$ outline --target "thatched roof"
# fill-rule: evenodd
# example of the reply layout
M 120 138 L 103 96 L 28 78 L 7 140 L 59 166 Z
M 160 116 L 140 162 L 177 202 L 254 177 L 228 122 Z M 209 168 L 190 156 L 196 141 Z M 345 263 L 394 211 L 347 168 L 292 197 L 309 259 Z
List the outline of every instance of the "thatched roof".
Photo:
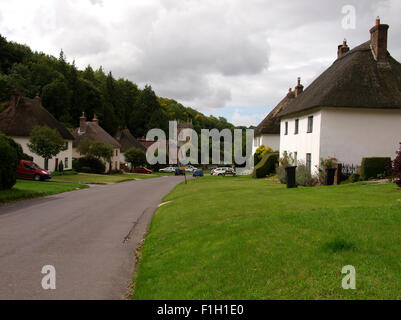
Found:
M 24 137 L 29 137 L 32 131 L 35 126 L 46 126 L 57 130 L 63 139 L 68 140 L 73 140 L 74 138 L 69 131 L 54 118 L 52 114 L 45 109 L 41 104 L 40 98 L 38 96 L 34 99 L 15 95 L 13 100 L 5 104 L 5 110 L 0 115 L 0 131 L 9 136 Z
M 77 147 L 82 140 L 87 139 L 91 141 L 102 142 L 110 145 L 115 148 L 120 148 L 121 146 L 119 142 L 115 139 L 100 126 L 97 121 L 92 122 L 86 122 L 84 132 L 80 131 L 80 128 L 75 129 L 73 133 L 74 137 L 73 147 Z
M 280 134 L 280 120 L 277 116 L 278 113 L 286 108 L 290 102 L 292 102 L 295 98 L 295 93 L 290 91 L 284 98 L 266 117 L 257 127 L 255 130 L 255 136 L 258 136 L 264 134 Z
M 322 74 L 301 94 L 283 110 L 277 115 L 280 117 L 318 107 L 338 107 L 361 108 L 396 109 L 401 109 L 401 64 L 389 55 L 385 62 L 377 62 L 374 57 L 370 46 L 371 42 L 368 41 L 345 54 L 337 60 Z
M 118 130 L 117 135 L 116 133 L 115 139 L 120 143 L 121 147 L 121 152 L 123 153 L 127 151 L 129 149 L 134 147 L 140 149 L 144 151 L 146 151 L 146 150 L 145 146 L 136 139 L 135 138 L 131 133 L 127 127 L 126 129 L 122 130 Z

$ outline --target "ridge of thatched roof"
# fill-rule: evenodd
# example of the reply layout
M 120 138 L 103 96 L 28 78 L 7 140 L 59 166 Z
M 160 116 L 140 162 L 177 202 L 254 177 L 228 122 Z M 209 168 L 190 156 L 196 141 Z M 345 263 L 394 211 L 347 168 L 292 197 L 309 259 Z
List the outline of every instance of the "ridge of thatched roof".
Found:
M 74 138 L 68 130 L 59 122 L 55 119 L 53 115 L 42 106 L 39 97 L 32 99 L 20 96 L 16 96 L 16 103 L 9 102 L 4 104 L 5 110 L 0 113 L 0 131 L 9 136 L 22 137 L 29 137 L 32 131 L 35 126 L 46 126 L 57 130 L 63 139 L 68 140 L 73 140 Z
M 371 47 L 371 41 L 368 41 L 348 52 L 338 59 L 292 102 L 283 110 L 277 115 L 281 117 L 318 107 L 365 108 L 390 109 L 401 109 L 401 64 L 393 58 L 389 54 L 385 62 L 377 62 L 373 55 Z
M 73 147 L 77 147 L 82 140 L 87 139 L 91 141 L 102 142 L 110 145 L 115 148 L 120 148 L 121 146 L 119 142 L 115 139 L 100 126 L 97 121 L 92 122 L 86 122 L 84 132 L 80 132 L 80 128 L 75 129 L 73 133 L 74 138 Z
M 127 151 L 129 149 L 134 147 L 140 149 L 144 151 L 146 151 L 146 150 L 145 146 L 136 139 L 131 133 L 128 128 L 122 130 L 118 130 L 117 135 L 116 133 L 115 139 L 120 143 L 121 147 L 121 152 L 123 153 Z
M 278 113 L 286 108 L 295 98 L 294 92 L 290 91 L 280 102 L 266 117 L 257 127 L 255 130 L 255 137 L 263 134 L 280 134 L 280 118 L 277 117 Z

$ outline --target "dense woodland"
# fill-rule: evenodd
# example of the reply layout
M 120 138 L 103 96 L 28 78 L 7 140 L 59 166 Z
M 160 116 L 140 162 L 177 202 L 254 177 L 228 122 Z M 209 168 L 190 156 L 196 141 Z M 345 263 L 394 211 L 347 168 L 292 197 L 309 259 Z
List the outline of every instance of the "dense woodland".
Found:
M 185 121 L 191 118 L 195 130 L 199 133 L 201 129 L 212 129 L 235 128 L 224 118 L 220 117 L 206 116 L 192 108 L 186 107 L 173 100 L 157 96 L 150 86 L 141 89 L 134 83 L 126 79 L 113 77 L 112 72 L 105 72 L 102 67 L 96 70 L 89 65 L 83 70 L 78 70 L 74 63 L 68 63 L 62 50 L 58 58 L 39 52 L 34 52 L 27 46 L 8 41 L 0 35 L 0 102 L 8 100 L 13 89 L 17 89 L 21 95 L 33 98 L 38 92 L 42 100 L 43 106 L 68 128 L 74 128 L 78 126 L 80 116 L 83 111 L 90 120 L 96 112 L 100 122 L 101 126 L 113 136 L 119 127 L 128 127 L 135 137 L 145 136 L 147 131 L 152 128 L 161 128 L 168 132 L 168 120 L 180 120 Z

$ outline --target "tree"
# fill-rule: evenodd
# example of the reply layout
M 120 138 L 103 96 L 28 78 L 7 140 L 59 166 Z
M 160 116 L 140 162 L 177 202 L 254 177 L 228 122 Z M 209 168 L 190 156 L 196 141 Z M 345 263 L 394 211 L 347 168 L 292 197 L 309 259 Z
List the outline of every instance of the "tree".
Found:
M 82 154 L 87 156 L 96 158 L 110 164 L 110 168 L 111 166 L 111 159 L 113 155 L 113 149 L 109 144 L 101 142 L 93 141 L 91 141 L 87 139 L 83 139 L 78 146 L 78 151 Z
M 44 165 L 46 170 L 48 170 L 48 160 L 51 159 L 62 151 L 66 151 L 67 147 L 64 140 L 60 135 L 56 129 L 52 129 L 46 126 L 37 126 L 32 130 L 28 146 L 29 150 L 45 159 Z
M 125 160 L 131 164 L 131 171 L 134 167 L 144 165 L 146 164 L 146 155 L 144 151 L 140 149 L 134 147 L 129 149 L 124 153 L 125 159 Z
M 11 189 L 15 185 L 16 181 L 16 173 L 20 158 L 19 158 L 22 154 L 22 149 L 20 145 L 16 143 L 10 138 L 6 137 L 4 134 L 0 134 L 0 190 Z M 12 141 L 14 143 L 9 143 Z

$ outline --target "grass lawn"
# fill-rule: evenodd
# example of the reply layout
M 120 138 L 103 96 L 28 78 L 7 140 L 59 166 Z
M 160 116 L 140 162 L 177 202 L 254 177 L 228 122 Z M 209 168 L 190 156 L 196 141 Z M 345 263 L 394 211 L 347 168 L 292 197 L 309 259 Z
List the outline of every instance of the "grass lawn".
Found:
M 133 299 L 401 299 L 401 189 L 392 184 L 379 185 L 359 183 L 340 186 L 290 189 L 269 180 L 254 180 L 248 177 L 205 177 L 191 180 L 185 185 L 180 183 L 163 201 L 171 201 L 158 209 L 144 244 L 138 272 L 134 280 L 136 287 Z M 356 269 L 356 290 L 342 290 L 342 266 L 353 265 Z
M 58 183 L 44 182 L 40 182 L 25 180 L 17 180 L 16 185 L 10 190 L 6 190 L 0 191 L 0 205 L 5 203 L 46 196 L 79 189 L 87 188 L 87 186 L 78 184 L 68 184 Z
M 157 178 L 158 177 L 168 175 L 161 173 L 155 173 L 147 175 L 148 174 L 115 174 L 109 175 L 91 174 L 87 174 L 82 173 L 74 175 L 66 175 L 56 176 L 52 177 L 51 181 L 58 181 L 78 183 L 89 184 L 102 184 L 117 183 L 141 179 Z

